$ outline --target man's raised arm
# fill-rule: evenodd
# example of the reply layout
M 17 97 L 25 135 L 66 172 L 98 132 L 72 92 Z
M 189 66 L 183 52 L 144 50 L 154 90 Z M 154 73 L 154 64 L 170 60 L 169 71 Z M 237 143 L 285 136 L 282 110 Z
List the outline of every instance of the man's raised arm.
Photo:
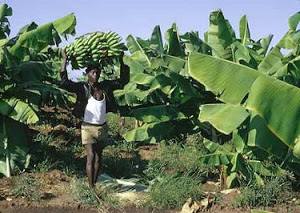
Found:
M 63 58 L 60 72 L 61 82 L 61 87 L 67 90 L 67 91 L 77 93 L 78 89 L 78 85 L 77 83 L 70 80 L 69 81 L 67 70 L 67 65 L 68 63 L 67 56 L 64 48 L 62 54 Z

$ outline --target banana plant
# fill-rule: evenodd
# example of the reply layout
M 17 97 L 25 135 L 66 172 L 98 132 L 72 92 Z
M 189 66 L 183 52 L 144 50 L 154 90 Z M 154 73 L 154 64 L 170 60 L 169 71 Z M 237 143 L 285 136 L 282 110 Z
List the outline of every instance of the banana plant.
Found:
M 212 12 L 209 19 L 210 23 L 208 31 L 205 33 L 204 40 L 200 39 L 198 32 L 190 32 L 180 35 L 175 23 L 167 30 L 165 42 L 163 41 L 159 25 L 154 28 L 151 38 L 146 40 L 129 35 L 127 38 L 127 45 L 131 55 L 124 58 L 126 64 L 130 67 L 131 73 L 131 79 L 128 85 L 122 90 L 114 92 L 120 106 L 131 106 L 131 110 L 135 110 L 136 108 L 151 107 L 166 105 L 170 105 L 174 108 L 184 108 L 189 105 L 182 102 L 189 103 L 190 108 L 196 113 L 185 114 L 187 119 L 196 118 L 198 113 L 200 104 L 207 103 L 215 103 L 216 99 L 209 93 L 203 90 L 203 86 L 198 84 L 193 80 L 188 72 L 188 65 L 186 61 L 189 55 L 195 52 L 213 56 L 245 65 L 251 68 L 256 69 L 267 53 L 272 37 L 271 36 L 255 41 L 251 39 L 249 25 L 246 16 L 243 16 L 240 21 L 240 38 L 237 37 L 229 22 L 223 15 L 222 11 L 218 10 Z M 138 133 L 144 132 L 144 136 L 139 138 L 151 138 L 148 129 L 154 128 L 152 126 L 145 126 L 128 133 L 130 136 L 125 135 L 125 139 L 132 141 Z M 246 88 L 249 83 L 248 79 L 244 79 Z M 185 88 L 185 92 L 181 91 L 180 87 Z M 150 115 L 152 110 L 149 108 L 148 114 Z M 239 76 L 233 75 L 231 77 L 239 78 Z M 212 77 L 211 81 L 218 80 Z M 130 116 L 135 116 L 134 112 Z M 192 127 L 195 123 L 193 120 Z M 235 91 L 227 91 L 230 93 Z M 196 95 L 195 91 L 199 92 Z M 139 119 L 144 122 L 140 117 Z
M 300 20 L 299 11 L 289 18 L 289 30 L 272 49 L 266 56 L 259 66 L 258 65 L 258 70 L 276 78 L 284 81 L 298 87 L 300 86 L 300 72 L 299 68 L 300 58 L 300 51 L 299 53 L 300 48 L 299 44 L 300 40 L 300 33 L 297 29 Z
M 211 105 L 203 105 L 200 109 L 200 121 L 210 123 L 216 128 L 224 134 L 230 134 L 242 125 L 246 125 L 248 130 L 247 145 L 259 148 L 273 155 L 282 161 L 287 160 L 288 162 L 299 163 L 299 152 L 298 148 L 299 126 L 297 121 L 299 118 L 298 113 L 300 106 L 296 100 L 299 95 L 300 90 L 296 87 L 282 81 L 273 78 L 263 73 L 245 66 L 214 57 L 201 54 L 194 53 L 189 56 L 189 72 L 193 78 L 197 80 L 205 86 L 207 90 L 212 91 L 223 104 Z
M 257 155 L 256 150 L 251 147 L 246 145 L 242 137 L 235 131 L 233 134 L 233 139 L 229 142 L 222 145 L 218 143 L 213 142 L 207 139 L 203 141 L 205 147 L 210 153 L 199 157 L 201 162 L 201 163 L 215 167 L 221 170 L 220 175 L 220 179 L 224 181 L 224 185 L 228 188 L 235 187 L 243 184 L 251 184 L 264 185 L 264 178 L 272 176 L 280 176 L 284 174 L 284 170 L 278 165 L 270 164 L 268 162 L 268 158 Z
M 257 69 L 257 68 L 264 58 L 267 52 L 273 36 L 272 35 L 262 38 L 257 41 L 252 40 L 249 26 L 248 21 L 246 16 L 242 16 L 240 20 L 239 26 L 240 38 L 237 37 L 230 23 L 224 16 L 221 10 L 217 10 L 212 12 L 211 13 L 209 19 L 209 26 L 208 31 L 204 34 L 205 42 L 209 45 L 212 50 L 211 53 L 212 56 L 224 59 L 248 66 L 252 68 Z
M 125 133 L 124 138 L 128 141 L 149 141 L 153 142 L 195 130 L 198 126 L 194 124 L 198 122 L 197 118 L 199 105 L 206 98 L 199 92 L 202 88 L 187 75 L 186 59 L 188 54 L 194 50 L 207 53 L 211 50 L 207 44 L 198 37 L 198 33 L 192 32 L 180 36 L 176 25 L 174 24 L 167 30 L 165 42 L 163 41 L 159 25 L 154 28 L 151 38 L 146 40 L 129 35 L 127 38 L 127 45 L 131 55 L 124 57 L 124 61 L 130 68 L 130 81 L 123 90 L 117 90 L 114 94 L 119 105 L 130 109 L 124 115 L 136 118 L 137 120 L 142 121 L 143 125 Z
M 0 41 L 0 151 L 0 173 L 9 176 L 18 168 L 22 169 L 27 166 L 30 158 L 27 136 L 28 125 L 38 122 L 38 115 L 39 107 L 47 94 L 53 95 L 53 97 L 62 97 L 63 93 L 52 84 L 56 77 L 53 71 L 57 70 L 59 57 L 57 54 L 50 54 L 49 49 L 54 50 L 54 45 L 58 45 L 61 41 L 61 36 L 65 36 L 75 33 L 75 28 L 76 20 L 73 14 L 68 15 L 51 23 L 39 26 L 33 23 L 23 27 L 15 37 L 9 38 L 9 24 L 7 16 L 12 15 L 12 9 L 5 4 L 0 6 L 0 17 L 1 25 L 0 34 L 2 39 Z

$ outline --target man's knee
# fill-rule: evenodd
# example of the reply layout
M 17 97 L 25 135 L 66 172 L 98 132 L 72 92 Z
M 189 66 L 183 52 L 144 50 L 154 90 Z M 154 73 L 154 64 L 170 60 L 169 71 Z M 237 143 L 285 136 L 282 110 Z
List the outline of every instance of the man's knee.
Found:
M 91 165 L 93 164 L 94 158 L 95 157 L 94 154 L 93 149 L 91 145 L 87 145 L 86 147 L 87 161 L 87 165 Z

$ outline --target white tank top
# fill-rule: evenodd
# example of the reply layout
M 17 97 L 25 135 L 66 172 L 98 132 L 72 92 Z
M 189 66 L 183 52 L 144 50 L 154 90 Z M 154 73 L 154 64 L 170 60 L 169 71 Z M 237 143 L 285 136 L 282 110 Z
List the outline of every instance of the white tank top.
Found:
M 99 101 L 97 100 L 92 96 L 88 99 L 88 102 L 85 109 L 84 116 L 84 122 L 95 124 L 104 124 L 106 121 L 106 103 L 105 94 L 103 99 Z

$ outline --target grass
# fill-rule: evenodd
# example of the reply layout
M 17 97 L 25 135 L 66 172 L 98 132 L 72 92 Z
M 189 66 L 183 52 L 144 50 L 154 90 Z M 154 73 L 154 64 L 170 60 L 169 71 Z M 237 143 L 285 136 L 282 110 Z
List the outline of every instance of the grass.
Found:
M 180 176 L 166 175 L 156 180 L 156 182 L 151 186 L 150 191 L 151 205 L 156 208 L 176 208 L 180 207 L 185 203 L 188 198 L 192 198 L 194 200 L 199 200 L 202 196 L 201 186 L 200 181 L 190 176 L 185 176 L 187 175 Z
M 264 207 L 273 206 L 277 204 L 283 203 L 291 198 L 292 192 L 291 181 L 285 176 L 278 177 L 272 177 L 268 180 L 265 181 L 265 185 L 261 186 L 254 184 L 242 188 L 241 193 L 236 199 L 234 203 L 234 207 Z
M 83 204 L 95 206 L 99 203 L 98 202 L 96 195 L 90 188 L 87 183 L 83 180 L 74 178 L 71 183 L 70 188 L 71 186 L 71 192 L 74 198 L 75 199 L 81 203 Z
M 121 143 L 120 144 L 111 146 L 109 146 L 104 150 L 103 159 L 104 171 L 108 173 L 110 175 L 117 178 L 129 178 L 133 176 L 138 176 L 142 175 L 146 165 L 146 161 L 140 159 L 140 157 L 135 149 L 126 147 Z
M 33 172 L 46 172 L 51 171 L 49 170 L 56 168 L 54 167 L 60 163 L 61 162 L 57 161 L 53 162 L 54 161 L 50 159 L 52 158 L 46 157 L 46 159 L 38 162 L 35 166 L 34 164 Z
M 201 184 L 211 173 L 212 169 L 203 165 L 199 159 L 200 156 L 207 153 L 202 144 L 202 138 L 198 133 L 193 135 L 190 135 L 183 141 L 178 142 L 170 141 L 160 144 L 154 159 L 149 162 L 147 168 L 144 172 L 146 180 L 153 184 L 150 189 L 150 202 L 148 204 L 156 208 L 177 208 L 182 206 L 188 198 L 192 198 L 194 200 L 199 200 L 202 196 Z
M 113 207 L 117 207 L 119 203 L 117 199 L 113 196 L 114 190 L 114 188 L 109 186 L 104 186 L 97 184 L 94 190 L 90 188 L 85 180 L 81 178 L 81 179 L 74 178 L 71 182 L 71 192 L 75 200 L 79 201 L 82 204 L 93 206 L 99 208 Z
M 145 172 L 146 177 L 150 180 L 162 174 L 178 174 L 180 173 L 185 174 L 189 173 L 195 176 L 205 179 L 213 172 L 212 168 L 206 166 L 202 164 L 199 157 L 206 153 L 201 141 L 201 137 L 197 134 L 186 137 L 185 143 L 161 143 L 157 152 L 154 159 L 150 161 Z
M 18 176 L 14 177 L 13 182 L 12 188 L 11 192 L 13 196 L 26 198 L 27 200 L 34 201 L 39 201 L 41 198 L 41 191 L 40 184 L 38 181 L 38 180 L 31 176 L 26 174 L 25 174 Z
M 35 135 L 33 139 L 34 143 L 32 144 L 31 151 L 32 158 L 30 163 L 30 167 L 31 171 L 36 172 L 47 172 L 53 169 L 58 169 L 64 172 L 69 176 L 76 175 L 79 177 L 84 175 L 85 161 L 83 158 L 84 152 L 84 148 L 81 143 L 79 137 L 75 135 L 75 128 L 66 128 L 66 131 L 62 131 L 58 133 L 54 132 L 49 133 L 41 132 Z

